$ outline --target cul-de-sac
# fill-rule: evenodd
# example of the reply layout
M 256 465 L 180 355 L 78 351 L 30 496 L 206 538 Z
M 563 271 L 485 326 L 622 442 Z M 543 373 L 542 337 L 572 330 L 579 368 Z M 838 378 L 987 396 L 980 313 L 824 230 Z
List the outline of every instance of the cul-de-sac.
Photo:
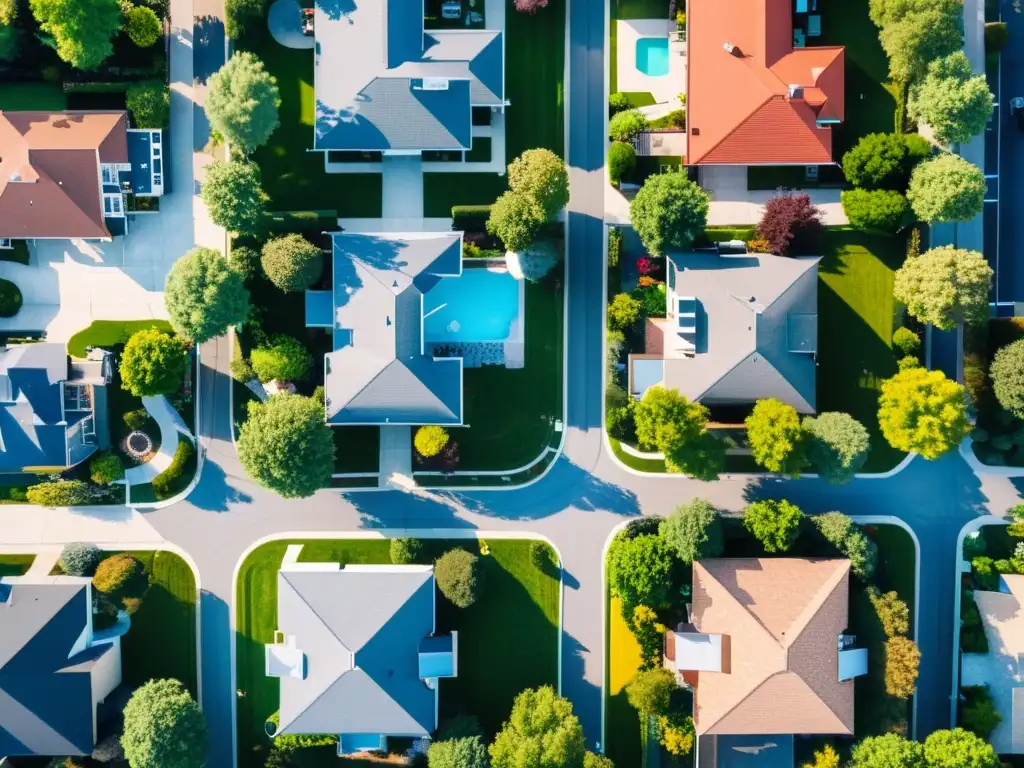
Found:
M 1019 0 L 0 0 L 0 768 L 1024 768 L 1024 250 L 1016 230 L 1024 211 L 1024 11 Z

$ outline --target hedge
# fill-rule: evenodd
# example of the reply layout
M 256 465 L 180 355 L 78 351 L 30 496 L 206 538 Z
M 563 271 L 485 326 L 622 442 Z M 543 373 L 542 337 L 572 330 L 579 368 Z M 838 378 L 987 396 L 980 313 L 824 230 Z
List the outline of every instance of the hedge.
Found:
M 265 213 L 264 228 L 269 233 L 285 232 L 289 233 L 313 230 L 328 231 L 336 231 L 338 215 L 337 210 L 318 210 L 274 211 Z
M 453 222 L 452 227 L 454 231 L 482 232 L 486 231 L 486 223 L 491 213 L 492 205 L 457 205 L 452 207 L 451 211 Z
M 171 464 L 161 473 L 153 479 L 152 486 L 155 497 L 159 500 L 163 500 L 172 497 L 176 490 L 176 482 L 182 475 L 188 462 L 194 454 L 194 449 L 191 442 L 187 439 L 180 439 Z
M 129 87 L 133 85 L 134 81 L 126 81 L 122 82 L 67 82 L 63 83 L 63 90 L 67 93 L 75 92 L 78 93 L 123 93 L 127 91 Z

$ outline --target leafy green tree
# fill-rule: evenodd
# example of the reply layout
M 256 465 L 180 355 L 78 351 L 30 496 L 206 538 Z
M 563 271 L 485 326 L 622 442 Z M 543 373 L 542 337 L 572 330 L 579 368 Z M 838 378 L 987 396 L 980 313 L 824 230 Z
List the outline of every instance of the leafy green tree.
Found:
M 324 261 L 323 253 L 321 249 L 298 234 L 289 234 L 269 240 L 263 247 L 261 262 L 264 273 L 271 282 L 286 293 L 303 291 L 313 286 L 323 273 Z
M 584 760 L 585 742 L 582 727 L 573 712 L 571 702 L 557 695 L 549 685 L 536 689 L 528 689 L 516 697 L 510 716 L 489 748 L 492 768 L 581 768 Z
M 649 128 L 649 121 L 638 109 L 627 109 L 616 114 L 610 119 L 608 127 L 609 136 L 616 142 L 627 142 Z
M 621 599 L 623 615 L 629 620 L 636 606 L 641 604 L 656 607 L 666 607 L 670 597 L 675 576 L 675 557 L 668 543 L 657 534 L 643 534 L 634 538 L 618 537 L 609 549 L 607 557 L 607 574 L 609 585 L 613 593 Z
M 161 81 L 151 80 L 134 83 L 129 86 L 126 92 L 126 105 L 132 117 L 136 128 L 167 128 L 169 123 L 170 107 L 169 87 Z
M 976 735 L 961 728 L 956 728 L 951 730 L 938 730 L 929 735 L 924 742 L 924 755 L 928 768 L 998 768 L 1000 761 L 992 746 Z
M 15 25 L 18 9 L 18 0 L 0 0 L 0 61 L 13 61 L 17 56 L 20 39 L 20 31 Z
M 479 736 L 473 736 L 443 741 L 435 741 L 430 745 L 427 755 L 427 762 L 428 768 L 487 768 L 490 764 L 486 745 Z
M 416 431 L 414 438 L 414 446 L 417 453 L 426 458 L 437 456 L 447 445 L 449 441 L 449 435 L 446 429 L 437 425 L 420 426 Z
M 517 252 L 525 250 L 536 238 L 547 219 L 544 209 L 536 199 L 528 195 L 518 194 L 510 190 L 502 194 L 491 207 L 491 212 L 486 224 L 487 231 L 501 240 L 507 250 Z
M 626 687 L 627 700 L 634 709 L 643 716 L 647 717 L 664 715 L 668 712 L 672 693 L 677 687 L 674 674 L 669 670 L 660 666 L 647 670 L 640 671 Z
M 1000 405 L 1005 409 L 1020 418 L 1024 418 L 1024 339 L 1020 339 L 997 350 L 990 367 L 989 374 L 992 381 L 994 393 Z
M 230 60 L 217 72 L 210 77 L 205 109 L 212 127 L 225 137 L 231 146 L 236 147 L 247 155 L 266 143 L 279 124 L 278 109 L 281 102 L 276 78 L 266 71 L 263 62 L 250 52 L 242 51 L 233 54 Z
M 976 76 L 966 55 L 961 49 L 949 56 L 931 61 L 927 66 L 927 74 L 921 83 L 912 89 L 907 105 L 908 113 L 914 118 L 931 126 L 936 139 L 944 144 L 966 143 L 984 130 L 992 113 L 994 100 L 983 74 Z
M 657 722 L 659 734 L 659 742 L 669 754 L 677 756 L 689 755 L 692 750 L 695 740 L 695 731 L 692 717 L 684 715 L 677 709 L 658 717 Z
M 244 280 L 248 281 L 262 273 L 261 258 L 260 252 L 253 248 L 244 246 L 232 246 L 228 256 L 229 265 L 239 273 Z
M 842 191 L 841 196 L 842 208 L 852 226 L 866 231 L 887 234 L 895 234 L 906 224 L 911 205 L 904 195 L 894 190 L 875 190 L 853 189 Z
M 921 343 L 920 338 L 917 333 L 902 325 L 894 332 L 892 342 L 894 349 L 900 352 L 903 356 L 912 355 L 916 355 L 920 349 Z
M 531 197 L 539 204 L 548 218 L 558 213 L 569 202 L 569 179 L 564 161 L 548 148 L 526 150 L 509 165 L 507 171 L 509 188 L 514 193 Z
M 121 741 L 125 756 L 132 768 L 194 768 L 206 763 L 207 730 L 203 714 L 198 705 L 180 682 L 173 679 L 151 680 L 135 690 L 124 711 L 124 730 Z
M 225 30 L 229 39 L 236 40 L 246 37 L 254 29 L 266 24 L 265 15 L 267 0 L 225 0 Z
M 162 35 L 163 29 L 161 22 L 153 10 L 145 6 L 133 6 L 125 13 L 125 30 L 130 40 L 136 45 L 143 48 L 153 46 Z
M 928 371 L 921 367 L 900 372 L 883 383 L 879 403 L 879 422 L 883 435 L 892 446 L 900 450 L 917 453 L 928 459 L 935 459 L 959 444 L 970 430 L 967 418 L 964 389 L 961 385 L 946 378 L 940 370 Z
M 865 738 L 853 748 L 849 768 L 926 768 L 923 746 L 919 742 L 910 741 L 897 733 L 888 733 L 883 735 Z
M 424 547 L 423 543 L 420 539 L 412 538 L 391 538 L 389 546 L 389 553 L 392 564 L 399 565 L 405 565 L 417 563 L 423 555 Z
M 664 255 L 668 249 L 685 249 L 690 247 L 697 236 L 706 229 L 709 200 L 707 194 L 684 174 L 658 174 L 648 177 L 630 204 L 630 218 L 634 229 L 649 252 L 655 255 Z
M 252 162 L 216 161 L 206 167 L 206 176 L 201 187 L 201 196 L 209 211 L 211 220 L 217 225 L 236 233 L 251 233 L 259 229 L 263 218 L 266 195 L 261 186 L 261 176 L 259 166 Z
M 243 322 L 249 314 L 249 295 L 239 274 L 230 268 L 221 254 L 214 250 L 200 247 L 194 249 L 174 263 L 167 277 L 165 287 L 165 302 L 172 326 L 177 333 L 189 341 L 199 344 L 224 333 L 228 327 Z
M 186 342 L 179 337 L 156 329 L 151 328 L 138 331 L 131 336 L 125 346 L 120 360 L 120 372 L 123 388 L 137 396 L 151 396 L 171 394 L 181 388 L 188 361 Z
M 92 576 L 102 559 L 102 552 L 95 545 L 78 542 L 66 544 L 60 555 L 58 563 L 66 574 L 72 576 Z
M 452 604 L 460 608 L 469 608 L 478 598 L 482 587 L 483 571 L 478 557 L 464 549 L 457 548 L 448 551 L 437 560 L 434 567 L 435 580 L 440 591 Z
M 851 570 L 862 579 L 869 579 L 873 576 L 877 563 L 877 547 L 851 518 L 839 512 L 830 512 L 810 517 L 811 521 L 825 540 L 833 545 L 841 554 L 851 561 Z
M 921 220 L 929 223 L 957 221 L 967 221 L 981 213 L 987 188 L 982 169 L 957 155 L 944 153 L 920 163 L 912 173 L 907 195 L 913 211 Z
M 607 307 L 608 326 L 614 331 L 622 331 L 630 327 L 640 319 L 641 311 L 640 301 L 627 293 L 618 293 Z
M 89 462 L 90 480 L 98 485 L 109 485 L 124 478 L 124 467 L 120 456 L 105 451 L 93 455 Z
M 583 768 L 615 768 L 614 764 L 611 759 L 604 755 L 600 755 L 593 752 L 587 751 L 584 757 Z
M 636 166 L 636 152 L 632 145 L 626 142 L 616 141 L 609 146 L 607 161 L 609 177 L 612 183 L 617 185 L 634 171 Z
M 88 70 L 96 69 L 113 51 L 112 40 L 121 26 L 121 10 L 116 0 L 29 0 L 30 7 L 43 32 L 51 37 L 58 56 L 77 69 Z
M 840 768 L 840 756 L 830 744 L 825 744 L 822 750 L 815 750 L 814 755 L 813 762 L 804 764 L 803 768 Z
M 762 543 L 767 553 L 778 553 L 787 551 L 798 536 L 801 522 L 805 516 L 799 508 L 786 500 L 764 500 L 751 503 L 744 512 L 743 526 Z
M 676 554 L 681 561 L 688 564 L 698 560 L 720 556 L 724 548 L 724 538 L 721 521 L 718 511 L 710 502 L 703 499 L 694 499 L 680 506 L 660 524 L 659 534 Z
M 757 401 L 751 413 L 745 420 L 748 441 L 755 461 L 770 471 L 796 475 L 806 463 L 806 434 L 795 407 L 772 398 Z
M 906 83 L 924 76 L 929 62 L 948 55 L 963 47 L 963 37 L 960 27 L 960 12 L 953 14 L 937 6 L 906 14 L 903 18 L 881 27 L 879 36 L 882 46 L 889 58 L 890 80 L 900 83 Z
M 91 503 L 103 495 L 104 490 L 79 480 L 58 480 L 36 484 L 28 488 L 26 494 L 28 503 L 41 506 L 56 507 L 78 506 Z
M 879 189 L 900 190 L 906 187 L 909 175 L 906 169 L 907 148 L 902 136 L 894 133 L 872 133 L 862 137 L 857 144 L 845 153 L 842 159 L 842 169 L 847 180 L 856 187 L 870 190 Z
M 909 608 L 905 602 L 901 600 L 895 591 L 881 593 L 877 587 L 869 586 L 866 591 L 873 608 L 886 636 L 890 638 L 905 635 L 909 632 Z
M 920 659 L 920 651 L 914 642 L 905 636 L 898 635 L 890 638 L 885 644 L 885 686 L 887 694 L 902 699 L 908 699 L 915 691 Z
M 274 380 L 292 382 L 304 380 L 308 375 L 313 362 L 312 357 L 303 344 L 293 337 L 286 335 L 278 335 L 253 349 L 250 360 L 251 365 L 259 380 L 264 383 Z
M 323 405 L 314 399 L 288 394 L 277 394 L 264 403 L 250 405 L 248 417 L 241 426 L 237 443 L 239 458 L 245 471 L 262 486 L 271 489 L 286 498 L 308 497 L 329 484 L 333 470 L 335 448 L 330 428 L 325 425 Z
M 960 321 L 968 323 L 985 322 L 989 313 L 988 297 L 993 273 L 982 253 L 946 245 L 931 249 L 915 258 L 907 259 L 896 272 L 893 290 L 894 297 L 906 305 L 908 313 L 922 322 L 931 324 L 942 330 L 953 330 Z
M 637 439 L 642 447 L 664 452 L 668 471 L 687 473 L 704 480 L 715 479 L 724 462 L 724 447 L 720 451 L 715 447 L 723 445 L 705 430 L 710 413 L 704 405 L 691 402 L 676 390 L 662 387 L 651 387 L 633 408 Z
M 1003 718 L 994 702 L 986 684 L 981 686 L 963 686 L 960 691 L 964 699 L 961 703 L 960 710 L 960 723 L 965 730 L 969 731 L 984 741 L 988 741 L 993 731 L 1002 722 Z M 977 620 L 980 623 L 980 614 Z
M 962 13 L 962 0 L 869 0 L 869 17 L 876 26 L 881 27 L 900 21 L 909 15 L 932 8 L 937 9 L 948 15 L 956 16 Z
M 807 437 L 807 458 L 823 479 L 834 484 L 844 484 L 850 481 L 863 466 L 870 450 L 870 435 L 866 428 L 849 414 L 838 412 L 825 412 L 816 417 L 804 417 L 803 427 Z
M 99 592 L 120 598 L 140 598 L 145 593 L 149 586 L 149 578 L 141 562 L 132 556 L 125 553 L 110 556 L 102 560 L 97 567 L 92 580 L 93 587 Z

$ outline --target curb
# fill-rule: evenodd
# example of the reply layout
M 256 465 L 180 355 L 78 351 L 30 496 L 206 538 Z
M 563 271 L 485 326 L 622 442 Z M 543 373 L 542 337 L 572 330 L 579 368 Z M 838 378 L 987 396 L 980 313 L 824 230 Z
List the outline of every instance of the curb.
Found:
M 960 443 L 958 451 L 960 455 L 976 475 L 1009 478 L 1024 477 L 1024 467 L 996 466 L 986 465 L 979 460 L 971 447 L 972 443 L 968 436 Z

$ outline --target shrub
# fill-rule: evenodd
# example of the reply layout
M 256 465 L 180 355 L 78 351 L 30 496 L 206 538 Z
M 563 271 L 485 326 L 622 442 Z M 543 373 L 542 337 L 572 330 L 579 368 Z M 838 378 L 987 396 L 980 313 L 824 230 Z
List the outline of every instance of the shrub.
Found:
M 631 144 L 623 142 L 613 142 L 609 148 L 607 162 L 610 181 L 617 186 L 625 178 L 632 174 L 636 166 L 636 152 Z
M 584 757 L 583 768 L 615 768 L 614 763 L 607 756 L 588 751 Z
M 885 644 L 885 687 L 888 694 L 901 699 L 908 699 L 915 691 L 920 659 L 920 652 L 916 644 L 906 636 L 895 636 L 889 638 Z
M 140 562 L 130 555 L 121 553 L 109 556 L 101 561 L 97 567 L 92 580 L 93 588 L 100 592 L 116 598 L 139 598 L 144 594 L 149 584 L 149 578 Z
M 16 315 L 22 306 L 23 300 L 22 293 L 16 284 L 6 279 L 0 278 L 0 317 L 8 318 Z
M 656 283 L 644 287 L 640 287 L 634 290 L 631 295 L 640 302 L 641 314 L 648 317 L 664 317 L 666 312 L 666 289 L 664 283 Z
M 803 428 L 807 438 L 807 457 L 812 465 L 828 483 L 843 484 L 850 481 L 862 468 L 870 450 L 870 434 L 861 423 L 848 414 L 837 412 L 825 412 L 816 417 L 804 417 Z
M 102 559 L 102 553 L 95 545 L 77 542 L 66 545 L 60 555 L 58 562 L 64 572 L 70 576 L 92 576 Z
M 546 8 L 548 4 L 548 0 L 515 0 L 514 6 L 517 11 L 533 15 L 541 8 Z M 431 763 L 431 768 L 435 768 L 434 767 Z M 467 766 L 467 768 L 471 768 L 471 766 Z
M 909 632 L 909 608 L 905 602 L 901 600 L 895 590 L 883 594 L 875 586 L 869 586 L 866 591 L 885 634 L 890 638 L 905 635 Z
M 607 308 L 608 325 L 612 330 L 623 331 L 635 324 L 640 319 L 641 303 L 635 298 L 623 292 L 615 296 Z
M 745 420 L 748 441 L 755 461 L 770 471 L 796 475 L 806 463 L 807 436 L 795 407 L 772 398 L 757 401 L 751 413 Z
M 986 685 L 979 686 L 963 686 L 960 691 L 961 697 L 965 700 L 961 702 L 959 724 L 966 730 L 970 731 L 983 740 L 988 740 L 991 734 L 1003 719 L 996 707 Z
M 632 632 L 639 646 L 642 660 L 641 669 L 648 670 L 660 666 L 663 650 L 664 639 L 667 629 L 658 619 L 656 612 L 647 605 L 639 605 L 634 608 L 631 620 L 631 626 Z
M 635 607 L 642 604 L 656 608 L 666 607 L 672 594 L 677 560 L 669 545 L 656 532 L 638 535 L 633 538 L 620 534 L 614 540 L 607 553 L 607 580 L 612 593 L 620 598 L 623 617 L 627 622 L 631 620 Z
M 150 8 L 143 6 L 133 6 L 125 14 L 125 22 L 123 28 L 132 42 L 139 47 L 145 48 L 154 45 L 162 35 L 163 29 L 161 21 Z
M 709 201 L 707 193 L 682 173 L 652 175 L 647 178 L 630 205 L 630 219 L 634 229 L 649 253 L 659 256 L 664 255 L 669 249 L 687 249 L 706 230 Z
M 225 30 L 229 38 L 238 39 L 245 36 L 247 31 L 264 24 L 264 12 L 266 0 L 225 0 L 225 15 L 226 19 Z
M 536 540 L 531 542 L 530 547 L 530 555 L 531 563 L 539 570 L 543 572 L 548 572 L 554 568 L 558 568 L 558 559 L 552 547 L 544 541 Z
M 91 503 L 104 494 L 97 487 L 78 480 L 58 480 L 36 484 L 27 489 L 26 496 L 28 503 L 41 506 L 56 507 L 75 506 Z
M 132 430 L 137 430 L 142 429 L 150 418 L 148 412 L 143 409 L 136 409 L 125 413 L 123 417 L 125 424 Z
M 231 267 L 247 281 L 257 276 L 261 271 L 261 255 L 256 249 L 244 246 L 232 246 L 228 256 L 228 261 Z
M 181 388 L 188 363 L 187 343 L 179 337 L 154 328 L 138 330 L 129 339 L 124 348 L 120 361 L 120 371 L 122 387 L 136 396 L 154 396 L 171 394 Z
M 490 215 L 486 223 L 487 232 L 499 238 L 507 250 L 518 252 L 525 250 L 534 240 L 547 219 L 544 209 L 533 196 L 507 191 L 500 196 L 491 207 Z
M 971 563 L 973 578 L 978 587 L 985 591 L 997 591 L 999 582 L 999 574 L 994 567 L 994 562 L 991 557 L 983 556 L 979 556 L 972 559 Z
M 153 479 L 152 486 L 155 497 L 159 500 L 164 500 L 172 497 L 175 493 L 177 481 L 181 478 L 189 461 L 194 454 L 194 448 L 190 440 L 181 435 L 171 463 L 167 468 Z
M 987 188 L 982 169 L 959 156 L 949 153 L 944 153 L 919 164 L 912 173 L 907 195 L 914 212 L 919 219 L 928 223 L 941 222 L 968 221 L 981 213 Z
M 898 371 L 903 371 L 915 368 L 923 367 L 920 361 L 916 356 L 909 355 L 900 358 L 897 362 Z
M 884 189 L 901 191 L 905 189 L 909 178 L 908 157 L 908 145 L 904 136 L 894 133 L 885 134 L 874 133 L 862 136 L 855 146 L 846 152 L 842 159 L 842 169 L 847 180 L 856 187 L 868 190 Z
M 324 262 L 322 250 L 296 233 L 276 238 L 266 243 L 262 250 L 261 264 L 268 279 L 285 293 L 303 291 L 314 285 L 319 279 L 323 271 Z
M 841 192 L 842 207 L 852 226 L 866 231 L 887 234 L 894 234 L 902 228 L 907 220 L 911 208 L 905 196 L 894 190 L 874 190 L 854 189 Z
M 660 525 L 659 534 L 673 550 L 682 562 L 688 564 L 700 559 L 717 557 L 721 555 L 724 549 L 724 538 L 720 516 L 716 508 L 708 501 L 701 499 L 695 499 L 676 508 Z
M 1024 418 L 1024 339 L 1019 339 L 997 350 L 992 361 L 989 372 L 996 398 L 1003 408 L 1020 418 Z
M 892 340 L 893 347 L 900 352 L 902 356 L 911 355 L 916 355 L 920 349 L 921 343 L 918 334 L 906 327 L 900 327 L 894 332 Z
M 240 355 L 233 357 L 229 365 L 229 370 L 233 379 L 243 384 L 245 384 L 257 378 L 256 374 L 250 362 Z
M 798 536 L 801 522 L 804 516 L 800 509 L 786 500 L 765 500 L 752 503 L 744 511 L 743 526 L 758 539 L 768 553 L 779 553 L 787 551 Z
M 641 447 L 665 453 L 666 468 L 669 472 L 689 474 L 701 480 L 714 480 L 724 465 L 724 444 L 712 436 L 706 429 L 709 414 L 708 408 L 699 403 L 692 403 L 677 390 L 660 387 L 650 387 L 641 400 L 632 405 L 637 437 Z
M 435 562 L 434 573 L 437 585 L 445 597 L 458 608 L 468 608 L 478 599 L 482 584 L 482 570 L 477 556 L 463 549 L 454 549 L 447 552 Z
M 492 768 L 522 768 L 524 754 L 532 757 L 530 764 L 537 766 L 580 766 L 584 761 L 585 743 L 582 727 L 572 710 L 572 704 L 566 699 L 556 695 L 550 685 L 535 689 L 529 689 L 516 696 L 511 713 L 489 748 Z
M 168 127 L 170 114 L 170 101 L 168 85 L 162 81 L 155 80 L 132 83 L 126 90 L 126 106 L 132 116 L 136 128 L 163 129 Z
M 451 212 L 453 221 L 452 228 L 457 231 L 472 232 L 484 232 L 486 224 L 492 209 L 492 205 L 457 205 L 452 207 Z
M 621 230 L 617 227 L 609 227 L 608 234 L 608 267 L 613 268 L 618 266 L 621 256 L 623 236 Z
M 850 560 L 853 573 L 862 579 L 869 579 L 873 576 L 877 563 L 877 546 L 851 518 L 839 512 L 831 512 L 815 516 L 810 519 L 825 540 L 832 544 L 839 552 Z
M 692 717 L 683 715 L 678 712 L 674 711 L 657 719 L 659 734 L 659 742 L 670 755 L 681 756 L 690 754 L 693 748 L 695 740 L 695 731 Z
M 649 121 L 638 109 L 627 109 L 614 115 L 609 122 L 608 128 L 609 136 L 613 141 L 627 142 L 649 128 Z
M 202 711 L 181 683 L 174 679 L 151 680 L 135 690 L 124 710 L 124 729 L 121 741 L 128 763 L 137 768 L 166 768 L 204 765 L 206 757 L 207 731 Z
M 662 667 L 656 667 L 652 669 L 639 671 L 633 679 L 626 687 L 626 694 L 629 704 L 642 715 L 648 717 L 655 717 L 667 714 L 669 709 L 671 696 L 676 687 L 675 675 L 670 671 Z
M 507 170 L 507 177 L 510 190 L 514 193 L 532 198 L 539 204 L 547 217 L 555 216 L 569 201 L 569 183 L 567 169 L 563 160 L 550 150 L 545 148 L 527 150 L 509 164 Z
M 961 728 L 933 731 L 924 741 L 924 757 L 928 768 L 999 768 L 1001 764 L 998 756 L 992 746 L 975 734 Z
M 757 227 L 757 235 L 768 242 L 772 253 L 780 255 L 791 256 L 820 253 L 824 229 L 820 217 L 820 210 L 811 204 L 807 194 L 786 192 L 767 200 L 762 217 Z
M 419 455 L 425 458 L 429 458 L 439 455 L 449 442 L 448 432 L 443 427 L 435 425 L 428 425 L 417 428 L 413 442 L 415 449 Z
M 119 456 L 106 452 L 95 454 L 90 461 L 90 479 L 98 485 L 108 485 L 124 478 L 124 467 Z
M 430 744 L 427 754 L 428 768 L 488 768 L 489 762 L 487 748 L 480 736 L 472 736 L 453 740 L 434 741 Z M 531 3 L 535 4 L 546 3 L 546 0 L 516 0 L 517 10 L 521 10 L 520 4 Z
M 389 545 L 390 561 L 396 565 L 405 565 L 417 563 L 423 554 L 424 546 L 421 540 L 414 538 L 392 538 Z
M 896 733 L 887 733 L 879 736 L 867 737 L 853 747 L 852 757 L 848 768 L 925 768 L 923 747 L 920 743 L 908 740 Z
M 272 338 L 268 342 L 253 349 L 250 359 L 251 365 L 259 380 L 265 383 L 273 380 L 294 382 L 303 380 L 307 377 L 312 364 L 312 357 L 306 348 L 296 339 L 290 336 L 279 335 Z
M 984 29 L 985 50 L 990 53 L 1000 51 L 1009 40 L 1009 35 L 1007 23 L 999 21 L 997 22 L 986 22 Z
M 616 92 L 609 95 L 609 117 L 614 117 L 615 114 L 630 109 L 631 106 L 628 98 L 624 93 Z

